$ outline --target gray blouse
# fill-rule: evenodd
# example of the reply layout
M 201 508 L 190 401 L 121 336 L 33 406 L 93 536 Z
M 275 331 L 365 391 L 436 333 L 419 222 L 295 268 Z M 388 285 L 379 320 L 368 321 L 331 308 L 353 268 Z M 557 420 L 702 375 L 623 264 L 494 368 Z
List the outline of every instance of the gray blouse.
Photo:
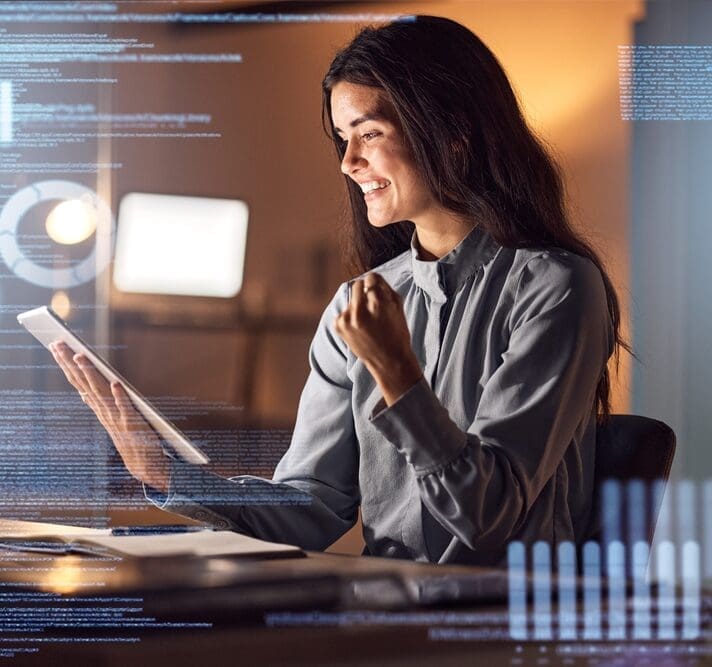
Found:
M 160 497 L 148 490 L 146 495 L 162 508 L 268 540 L 296 544 L 311 550 L 325 549 L 355 523 L 360 506 L 366 550 L 370 554 L 444 563 L 503 564 L 508 541 L 581 542 L 591 518 L 595 445 L 595 390 L 615 344 L 601 274 L 591 261 L 563 250 L 506 249 L 477 227 L 457 247 L 437 261 L 420 261 L 415 236 L 411 249 L 375 269 L 401 295 L 414 349 L 425 376 L 388 408 L 373 378 L 333 329 L 334 318 L 348 305 L 349 283 L 342 284 L 323 315 L 310 349 L 311 371 L 301 397 L 291 446 L 278 464 L 272 481 L 250 476 L 222 478 L 189 464 L 173 460 L 169 495 Z

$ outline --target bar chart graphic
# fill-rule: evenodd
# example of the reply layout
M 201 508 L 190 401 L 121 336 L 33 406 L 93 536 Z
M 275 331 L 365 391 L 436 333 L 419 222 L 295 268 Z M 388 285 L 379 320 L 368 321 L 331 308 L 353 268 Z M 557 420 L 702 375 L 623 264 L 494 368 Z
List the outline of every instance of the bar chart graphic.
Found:
M 627 482 L 607 480 L 601 490 L 601 525 L 596 537 L 579 545 L 566 541 L 553 545 L 543 541 L 528 545 L 515 540 L 508 545 L 509 634 L 512 639 L 522 641 L 699 641 L 703 636 L 703 588 L 712 584 L 712 513 L 703 510 L 712 506 L 712 480 L 646 484 L 638 480 Z

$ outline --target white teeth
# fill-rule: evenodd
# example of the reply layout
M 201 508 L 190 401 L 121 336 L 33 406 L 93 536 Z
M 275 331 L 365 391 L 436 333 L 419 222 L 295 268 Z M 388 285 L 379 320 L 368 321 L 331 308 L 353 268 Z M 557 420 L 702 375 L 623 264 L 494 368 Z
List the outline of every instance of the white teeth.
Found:
M 374 181 L 366 183 L 361 184 L 361 188 L 364 194 L 368 193 L 375 190 L 384 188 L 390 184 L 390 182 L 386 180 L 382 181 Z

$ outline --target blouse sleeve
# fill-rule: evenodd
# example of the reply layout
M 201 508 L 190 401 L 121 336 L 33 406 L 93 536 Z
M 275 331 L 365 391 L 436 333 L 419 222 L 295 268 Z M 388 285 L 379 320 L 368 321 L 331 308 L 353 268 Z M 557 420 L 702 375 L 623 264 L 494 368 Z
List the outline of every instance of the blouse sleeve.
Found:
M 319 550 L 325 548 L 355 524 L 360 497 L 358 482 L 358 450 L 353 420 L 351 382 L 346 373 L 346 346 L 332 331 L 332 322 L 347 305 L 348 291 L 344 283 L 324 313 L 310 348 L 309 358 L 311 370 L 300 400 L 295 428 L 290 447 L 276 467 L 272 481 L 250 476 L 240 476 L 226 479 L 189 464 L 175 460 L 171 462 L 171 479 L 168 495 L 160 495 L 146 489 L 147 498 L 163 509 L 222 527 L 244 532 L 265 540 L 296 544 L 306 549 Z
M 541 489 L 554 474 L 581 421 L 590 417 L 598 384 L 614 344 L 601 272 L 590 262 L 577 257 L 543 253 L 531 259 L 521 271 L 511 313 L 509 343 L 501 364 L 483 388 L 473 424 L 464 432 L 453 421 L 424 378 L 388 408 L 381 401 L 372 412 L 371 421 L 414 468 L 422 500 L 432 515 L 450 532 L 473 550 L 504 543 L 521 527 Z

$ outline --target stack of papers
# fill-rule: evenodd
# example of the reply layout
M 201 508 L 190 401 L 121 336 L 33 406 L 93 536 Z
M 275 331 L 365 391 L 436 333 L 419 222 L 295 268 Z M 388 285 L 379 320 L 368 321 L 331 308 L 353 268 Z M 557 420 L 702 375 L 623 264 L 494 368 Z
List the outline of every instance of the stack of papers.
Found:
M 120 555 L 134 557 L 161 557 L 183 555 L 204 557 L 217 556 L 251 556 L 249 557 L 280 555 L 298 555 L 302 553 L 298 547 L 287 545 L 267 542 L 229 531 L 202 530 L 197 532 L 145 535 L 135 535 L 80 537 L 76 540 L 79 544 L 103 548 Z
M 110 552 L 117 555 L 140 558 L 147 557 L 191 556 L 203 557 L 220 556 L 240 557 L 297 556 L 304 553 L 296 546 L 268 542 L 230 531 L 196 530 L 186 526 L 186 532 L 161 533 L 158 525 L 155 533 L 149 532 L 137 535 L 115 535 L 111 529 L 97 529 L 56 524 L 0 520 L 0 548 L 12 548 L 18 550 L 41 550 L 61 552 L 71 552 L 75 545 L 80 552 Z

